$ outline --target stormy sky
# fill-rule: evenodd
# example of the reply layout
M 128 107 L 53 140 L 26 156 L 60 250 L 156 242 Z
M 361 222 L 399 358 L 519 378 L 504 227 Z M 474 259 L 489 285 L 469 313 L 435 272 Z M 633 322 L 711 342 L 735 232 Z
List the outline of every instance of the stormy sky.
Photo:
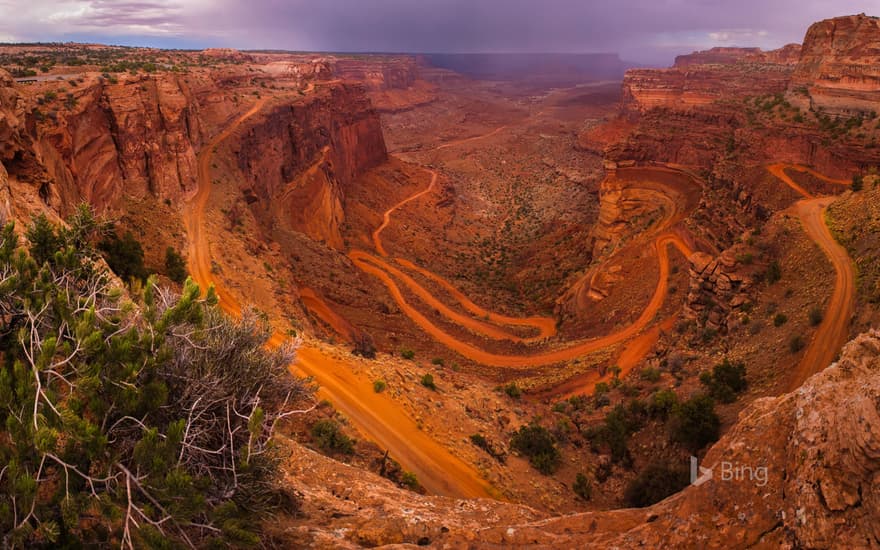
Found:
M 800 42 L 810 23 L 828 17 L 865 12 L 880 16 L 880 0 L 0 0 L 0 41 L 87 41 L 118 44 L 186 48 L 218 46 L 246 49 L 278 49 L 332 51 L 437 52 L 618 52 L 626 60 L 648 64 L 669 64 L 676 54 L 717 46 L 758 46 L 772 49 L 791 42 Z

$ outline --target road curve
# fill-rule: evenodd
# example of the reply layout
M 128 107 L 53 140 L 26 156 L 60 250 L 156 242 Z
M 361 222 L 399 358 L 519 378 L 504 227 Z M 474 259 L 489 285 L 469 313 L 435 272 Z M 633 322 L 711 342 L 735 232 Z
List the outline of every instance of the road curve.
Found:
M 820 371 L 832 363 L 849 337 L 850 323 L 855 310 L 855 273 L 852 261 L 847 252 L 834 238 L 825 222 L 825 213 L 833 198 L 815 198 L 791 179 L 785 171 L 790 169 L 808 173 L 829 183 L 840 185 L 850 185 L 847 181 L 828 178 L 806 167 L 786 164 L 776 164 L 767 167 L 770 172 L 806 198 L 797 202 L 794 207 L 807 235 L 818 245 L 829 259 L 835 270 L 835 285 L 821 323 L 814 334 L 802 358 L 791 375 L 788 391 L 792 391 L 800 387 L 807 378 Z
M 296 370 L 315 379 L 320 386 L 319 395 L 330 399 L 364 435 L 386 450 L 406 468 L 414 472 L 423 486 L 433 494 L 465 498 L 498 497 L 496 493 L 479 475 L 476 471 L 435 441 L 414 422 L 399 405 L 384 394 L 376 394 L 372 388 L 372 383 L 355 376 L 343 361 L 329 356 L 318 349 L 303 346 L 297 351 Z M 262 99 L 208 143 L 199 153 L 198 191 L 184 209 L 183 216 L 188 235 L 188 267 L 192 277 L 203 289 L 213 285 L 224 310 L 233 315 L 240 315 L 241 308 L 237 301 L 222 284 L 214 280 L 211 274 L 211 257 L 208 240 L 204 230 L 204 213 L 212 185 L 210 170 L 212 156 L 217 146 L 226 139 L 244 122 L 262 109 L 267 100 Z M 287 338 L 279 333 L 274 333 L 269 345 L 280 345 Z
M 417 325 L 442 344 L 469 359 L 485 365 L 521 369 L 566 361 L 620 343 L 637 334 L 651 322 L 662 306 L 668 293 L 669 259 L 667 250 L 670 245 L 674 246 L 687 256 L 693 253 L 686 243 L 676 235 L 670 233 L 662 235 L 655 240 L 654 246 L 659 258 L 659 277 L 653 296 L 637 320 L 625 328 L 605 336 L 584 341 L 564 348 L 542 353 L 526 355 L 504 355 L 488 352 L 468 343 L 460 341 L 436 325 L 408 302 L 394 279 L 389 273 L 396 274 L 400 272 L 383 260 L 362 251 L 353 250 L 348 255 L 356 266 L 379 279 L 385 286 L 402 311 Z M 430 306 L 439 310 L 445 306 L 425 290 L 418 295 Z M 415 289 L 405 281 L 411 290 Z

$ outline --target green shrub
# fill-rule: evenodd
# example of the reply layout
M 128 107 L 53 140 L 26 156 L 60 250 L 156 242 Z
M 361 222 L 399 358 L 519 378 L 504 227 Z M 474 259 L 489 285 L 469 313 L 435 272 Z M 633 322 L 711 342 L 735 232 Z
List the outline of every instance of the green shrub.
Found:
M 693 453 L 718 439 L 720 431 L 720 419 L 714 409 L 714 400 L 708 395 L 700 394 L 684 402 L 680 403 L 673 409 L 670 421 L 670 430 L 672 439 L 683 445 Z
M 676 393 L 670 389 L 664 389 L 653 393 L 650 397 L 648 408 L 648 414 L 654 418 L 667 419 L 670 414 L 678 402 Z
M 400 351 L 401 357 L 407 360 L 413 360 L 415 356 L 415 352 L 413 350 L 404 348 Z
M 819 325 L 823 321 L 824 315 L 823 311 L 820 307 L 814 306 L 809 313 L 809 317 L 810 325 L 815 327 Z
M 628 464 L 632 461 L 628 448 L 628 438 L 643 426 L 644 418 L 647 413 L 647 409 L 641 401 L 632 400 L 627 407 L 622 404 L 617 405 L 606 415 L 603 424 L 593 427 L 587 431 L 587 436 L 593 445 L 607 445 L 610 449 L 612 461 L 616 463 L 621 462 Z
M 172 247 L 166 248 L 165 261 L 166 275 L 173 281 L 182 284 L 188 275 L 186 263 L 183 257 Z
M 420 484 L 417 477 L 415 473 L 409 471 L 405 471 L 401 476 L 401 482 L 404 486 L 413 491 L 417 491 L 420 487 Z
M 550 432 L 545 428 L 534 422 L 526 426 L 522 426 L 511 438 L 510 446 L 519 453 L 529 458 L 530 464 L 544 475 L 550 475 L 558 469 L 561 461 L 561 455 Z
M 851 190 L 855 192 L 861 191 L 863 188 L 863 181 L 864 181 L 862 176 L 857 174 L 852 176 Z
M 575 482 L 572 487 L 574 493 L 584 501 L 590 501 L 592 492 L 592 486 L 588 478 L 582 473 L 578 473 Z
M 768 284 L 774 284 L 780 280 L 782 275 L 781 270 L 781 266 L 777 260 L 773 260 L 769 264 L 765 273 L 765 279 Z
M 126 231 L 121 239 L 115 232 L 98 244 L 103 253 L 104 257 L 112 271 L 125 281 L 135 279 L 143 281 L 147 276 L 147 271 L 144 265 L 144 254 L 141 244 L 130 231 Z
M 430 373 L 425 373 L 421 378 L 420 383 L 425 387 L 433 391 L 437 391 L 437 387 L 435 383 L 433 375 Z
M 625 492 L 624 498 L 629 506 L 638 508 L 650 506 L 685 488 L 689 483 L 689 471 L 682 469 L 671 468 L 667 465 L 653 464 L 646 468 L 630 483 Z
M 442 367 L 445 363 L 444 359 L 439 357 L 436 357 L 431 359 L 431 363 L 434 365 Z
M 520 399 L 522 395 L 522 391 L 517 385 L 517 384 L 512 382 L 512 383 L 505 385 L 503 389 L 506 394 L 510 397 L 514 399 Z
M 25 235 L 30 244 L 29 252 L 34 261 L 39 265 L 51 260 L 55 254 L 63 245 L 61 237 L 57 234 L 54 227 L 44 213 L 32 219 L 32 220 L 26 231 Z
M 649 382 L 655 383 L 659 381 L 661 376 L 661 371 L 654 367 L 648 367 L 640 370 L 640 378 Z
M 773 322 L 774 326 L 778 328 L 779 327 L 786 323 L 788 319 L 786 315 L 781 313 L 777 313 L 774 317 Z
M 376 379 L 373 384 L 373 388 L 375 393 L 382 393 L 387 387 L 387 385 L 385 381 L 381 379 Z
M 259 543 L 260 520 L 293 503 L 279 488 L 281 456 L 270 442 L 274 424 L 291 406 L 310 399 L 310 392 L 286 370 L 294 355 L 289 347 L 267 350 L 271 327 L 250 311 L 239 321 L 228 320 L 218 308 L 214 292 L 201 299 L 199 288 L 190 282 L 179 297 L 157 287 L 153 277 L 138 291 L 127 294 L 112 286 L 112 278 L 100 268 L 98 252 L 90 243 L 98 224 L 87 209 L 78 209 L 65 229 L 54 231 L 54 251 L 46 228 L 39 229 L 38 249 L 45 261 L 39 263 L 18 245 L 12 224 L 0 232 L 0 269 L 7 273 L 0 299 L 5 316 L 0 342 L 0 537 L 9 547 L 95 548 L 130 544 L 131 548 L 233 546 Z
M 481 434 L 473 434 L 469 437 L 471 442 L 476 446 L 484 450 L 488 450 L 489 446 L 488 440 Z
M 745 366 L 742 362 L 734 363 L 725 358 L 722 363 L 716 365 L 711 372 L 707 371 L 701 373 L 700 380 L 708 389 L 712 397 L 724 403 L 730 403 L 735 401 L 736 397 L 747 388 L 746 371 Z
M 312 439 L 319 449 L 325 453 L 330 455 L 339 454 L 350 455 L 354 453 L 354 441 L 342 432 L 337 422 L 331 419 L 322 419 L 315 422 L 312 426 L 310 431 Z

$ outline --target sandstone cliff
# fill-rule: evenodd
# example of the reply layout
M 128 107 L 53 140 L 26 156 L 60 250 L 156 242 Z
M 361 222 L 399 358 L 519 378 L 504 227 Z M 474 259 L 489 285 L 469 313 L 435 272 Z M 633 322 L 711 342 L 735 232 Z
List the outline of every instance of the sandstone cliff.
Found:
M 731 64 L 743 62 L 760 63 L 794 64 L 798 62 L 801 50 L 801 44 L 790 44 L 776 50 L 766 51 L 756 48 L 724 47 L 717 47 L 684 55 L 677 56 L 674 63 L 674 67 L 681 68 L 690 67 L 695 65 L 716 64 Z
M 41 108 L 55 116 L 44 124 L 36 124 L 33 146 L 52 181 L 51 203 L 59 212 L 80 201 L 87 201 L 100 210 L 117 208 L 123 194 L 138 197 L 150 195 L 160 199 L 178 201 L 196 188 L 196 152 L 202 140 L 199 106 L 186 77 L 174 75 L 145 76 L 126 79 L 113 83 L 106 79 L 94 79 L 88 85 L 74 90 L 72 100 L 64 106 L 50 104 Z
M 677 60 L 677 66 L 669 69 L 635 69 L 627 71 L 623 83 L 623 95 L 622 104 L 625 111 L 636 113 L 660 107 L 683 110 L 709 105 L 720 100 L 752 95 L 780 93 L 786 90 L 794 66 L 790 64 L 751 62 L 724 64 L 704 64 L 692 65 L 690 61 L 683 61 L 681 66 Z
M 839 116 L 865 115 L 877 111 L 880 100 L 880 18 L 867 16 L 863 14 L 826 20 L 813 24 L 806 34 L 801 58 L 793 75 L 788 96 L 793 103 Z
M 386 150 L 378 115 L 359 86 L 336 85 L 312 95 L 299 104 L 279 103 L 255 118 L 237 144 L 237 163 L 245 182 L 242 189 L 260 220 L 269 225 L 277 223 L 338 249 L 344 247 L 339 229 L 344 221 L 343 207 L 347 190 L 359 175 L 385 161 Z
M 365 86 L 367 92 L 375 107 L 381 112 L 393 112 L 405 110 L 434 101 L 437 97 L 435 86 L 423 80 L 421 64 L 415 56 L 384 56 L 382 57 L 340 57 L 332 61 L 332 71 L 335 76 L 341 79 L 360 83 Z

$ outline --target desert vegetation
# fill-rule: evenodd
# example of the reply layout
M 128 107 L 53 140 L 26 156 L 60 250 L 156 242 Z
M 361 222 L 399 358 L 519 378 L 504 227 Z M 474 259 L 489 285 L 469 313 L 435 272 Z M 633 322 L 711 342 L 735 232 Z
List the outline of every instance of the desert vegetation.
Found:
M 114 287 L 100 262 L 98 222 L 83 208 L 62 228 L 52 227 L 45 218 L 35 218 L 26 232 L 30 242 L 22 247 L 11 222 L 0 233 L 0 309 L 2 313 L 0 388 L 0 532 L 5 547 L 37 547 L 120 546 L 124 548 L 257 544 L 263 517 L 274 510 L 294 510 L 297 501 L 277 483 L 282 450 L 271 442 L 276 425 L 310 397 L 310 392 L 286 371 L 295 351 L 289 346 L 266 349 L 270 331 L 261 317 L 249 311 L 237 322 L 220 313 L 211 289 L 201 298 L 199 287 L 187 281 L 180 296 L 160 287 L 149 277 L 135 294 Z

